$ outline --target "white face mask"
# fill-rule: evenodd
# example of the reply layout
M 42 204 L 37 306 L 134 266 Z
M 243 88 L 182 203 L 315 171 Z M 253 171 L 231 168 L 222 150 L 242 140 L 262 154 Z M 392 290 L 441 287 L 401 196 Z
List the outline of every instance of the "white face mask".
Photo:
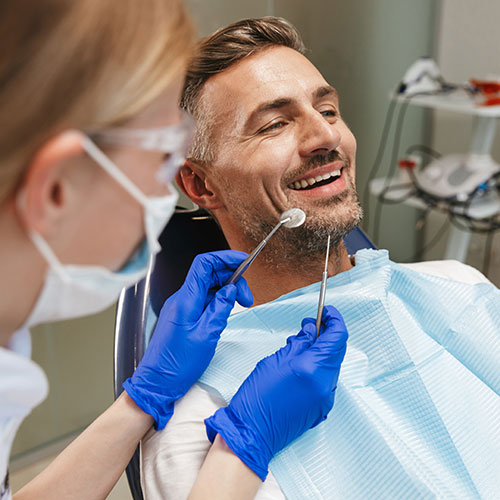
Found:
M 147 137 L 156 134 L 156 142 L 150 140 L 151 147 L 143 143 L 136 144 L 139 148 L 164 152 L 170 155 L 160 172 L 162 180 L 166 182 L 171 194 L 161 197 L 147 197 L 87 136 L 83 140 L 84 149 L 94 160 L 143 206 L 146 238 L 140 248 L 119 272 L 114 272 L 102 266 L 68 265 L 62 264 L 42 236 L 32 230 L 29 234 L 34 244 L 49 265 L 43 289 L 31 314 L 24 326 L 25 328 L 46 322 L 73 318 L 96 313 L 107 308 L 116 301 L 122 289 L 131 286 L 146 275 L 151 258 L 161 249 L 158 239 L 174 211 L 178 195 L 170 182 L 182 162 L 182 155 L 189 140 L 191 123 L 185 118 L 180 125 L 159 130 L 124 131 L 128 140 L 136 133 Z M 175 135 L 179 139 L 179 128 L 184 134 L 184 142 L 177 140 L 176 151 L 173 146 L 172 140 L 161 143 L 159 139 Z M 112 136 L 108 137 L 106 132 L 98 136 L 102 139 L 117 143 L 122 138 L 119 131 L 112 131 Z

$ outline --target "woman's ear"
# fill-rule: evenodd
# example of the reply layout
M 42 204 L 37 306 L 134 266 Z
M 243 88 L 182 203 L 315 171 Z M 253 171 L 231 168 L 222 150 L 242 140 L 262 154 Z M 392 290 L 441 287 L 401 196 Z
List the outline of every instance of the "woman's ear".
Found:
M 210 180 L 202 168 L 196 163 L 188 160 L 180 169 L 176 176 L 177 183 L 183 192 L 196 204 L 206 209 L 211 210 L 221 207 L 222 203 L 212 186 Z
M 82 134 L 77 131 L 65 131 L 47 141 L 36 153 L 30 162 L 18 192 L 17 209 L 19 216 L 27 228 L 38 232 L 43 235 L 48 235 L 63 215 L 68 202 L 68 195 L 64 180 L 66 169 L 70 167 L 74 158 L 82 155 L 84 151 L 82 145 Z

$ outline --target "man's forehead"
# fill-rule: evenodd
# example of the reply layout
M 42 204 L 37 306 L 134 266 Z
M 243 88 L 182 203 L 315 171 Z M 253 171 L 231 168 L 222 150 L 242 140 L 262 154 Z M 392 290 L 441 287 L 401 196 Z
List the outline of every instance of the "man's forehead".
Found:
M 272 47 L 263 50 L 235 64 L 226 70 L 211 78 L 206 82 L 203 94 L 203 98 L 208 106 L 214 109 L 209 110 L 217 116 L 226 118 L 230 116 L 243 120 L 257 109 L 273 103 L 285 100 L 309 99 L 320 98 L 326 95 L 338 100 L 337 91 L 326 82 L 322 75 L 310 61 L 295 50 L 284 47 Z

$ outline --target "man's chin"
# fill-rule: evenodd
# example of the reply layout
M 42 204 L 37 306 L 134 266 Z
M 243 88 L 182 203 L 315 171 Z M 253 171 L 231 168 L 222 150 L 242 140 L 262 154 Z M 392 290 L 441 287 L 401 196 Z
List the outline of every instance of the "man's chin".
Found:
M 307 213 L 313 213 L 320 209 L 325 209 L 335 210 L 342 206 L 351 196 L 351 192 L 347 189 L 340 193 L 330 197 L 326 198 L 316 198 L 312 199 L 302 200 L 297 199 L 295 206 L 302 209 Z
M 332 246 L 338 246 L 346 234 L 347 234 L 360 224 L 362 217 L 362 212 L 356 192 L 348 191 L 340 194 L 339 199 L 334 204 L 331 199 L 325 206 L 303 208 L 307 216 L 305 223 L 301 226 L 295 229 L 279 231 L 267 246 L 273 247 L 267 253 L 268 262 L 277 257 L 282 260 L 291 260 L 304 263 L 308 260 L 315 260 L 324 254 L 326 241 L 329 235 L 331 236 Z

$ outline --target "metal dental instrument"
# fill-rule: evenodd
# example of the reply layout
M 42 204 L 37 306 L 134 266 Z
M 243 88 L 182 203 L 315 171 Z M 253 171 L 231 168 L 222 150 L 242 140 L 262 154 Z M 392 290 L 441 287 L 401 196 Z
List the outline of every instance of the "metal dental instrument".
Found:
M 322 276 L 319 299 L 317 317 L 316 322 L 317 338 L 319 335 L 320 329 L 323 312 L 326 291 L 326 287 L 328 276 L 328 266 L 330 246 L 330 235 L 328 235 L 324 270 Z
M 292 208 L 287 210 L 281 214 L 279 222 L 265 238 L 259 244 L 240 265 L 225 285 L 232 284 L 243 274 L 252 263 L 265 246 L 270 239 L 274 234 L 282 225 L 288 228 L 295 228 L 300 226 L 304 223 L 306 216 L 302 210 L 298 208 Z

